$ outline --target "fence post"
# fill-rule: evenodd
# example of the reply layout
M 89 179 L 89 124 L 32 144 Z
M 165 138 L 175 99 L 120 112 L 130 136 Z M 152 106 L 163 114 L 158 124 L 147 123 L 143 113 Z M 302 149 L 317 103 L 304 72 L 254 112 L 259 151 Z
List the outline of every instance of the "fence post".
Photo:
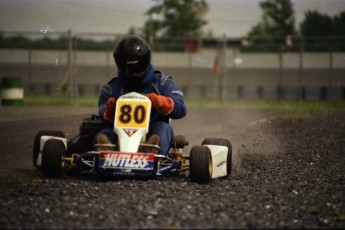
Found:
M 75 78 L 74 73 L 74 69 L 73 56 L 72 58 L 73 52 L 73 41 L 72 32 L 70 28 L 68 31 L 68 58 L 67 56 L 68 63 L 68 67 L 69 83 L 69 98 L 71 103 L 73 104 L 75 103 L 76 95 Z
M 303 92 L 303 88 L 301 84 L 302 80 L 303 70 L 303 61 L 304 45 L 304 39 L 302 35 L 300 38 L 300 42 L 299 59 L 299 63 L 298 80 L 298 84 L 300 89 L 299 94 L 299 99 L 302 100 L 304 99 Z
M 106 70 L 105 79 L 106 77 L 105 82 L 109 79 L 109 78 L 111 74 L 110 73 L 110 62 L 109 53 L 111 52 L 105 51 L 106 59 Z
M 28 81 L 26 89 L 28 94 L 32 93 L 31 92 L 32 84 L 32 49 L 31 46 L 28 50 Z
M 227 38 L 225 34 L 224 33 L 223 38 L 221 53 L 221 59 L 220 57 L 221 63 L 221 70 L 220 77 L 221 79 L 219 83 L 220 83 L 220 99 L 221 103 L 224 103 L 225 99 L 227 86 L 226 85 L 226 71 L 227 73 L 226 66 L 226 56 L 227 42 Z
M 330 57 L 329 70 L 329 87 L 333 86 L 332 85 L 333 71 L 333 52 L 331 48 L 329 53 Z
M 279 50 L 278 52 L 279 66 L 279 72 L 278 81 L 277 94 L 278 100 L 281 100 L 283 97 L 282 79 L 283 78 L 282 74 L 283 76 L 283 51 Z

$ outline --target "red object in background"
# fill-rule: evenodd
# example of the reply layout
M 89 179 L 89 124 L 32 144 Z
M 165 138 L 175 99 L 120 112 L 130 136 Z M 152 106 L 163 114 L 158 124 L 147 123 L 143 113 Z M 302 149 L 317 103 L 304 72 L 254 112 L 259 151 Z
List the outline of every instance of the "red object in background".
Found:
M 186 47 L 186 50 L 189 52 L 193 53 L 197 51 L 197 41 L 194 39 L 186 39 L 185 43 Z
M 219 53 L 217 53 L 215 57 L 214 64 L 212 68 L 212 71 L 217 74 L 220 74 L 221 72 L 221 70 L 219 60 Z

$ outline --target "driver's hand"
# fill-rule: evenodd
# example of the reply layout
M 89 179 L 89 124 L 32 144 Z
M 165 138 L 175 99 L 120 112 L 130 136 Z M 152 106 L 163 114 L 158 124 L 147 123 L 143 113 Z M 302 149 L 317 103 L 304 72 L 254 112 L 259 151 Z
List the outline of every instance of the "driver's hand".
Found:
M 156 93 L 152 93 L 145 95 L 151 100 L 152 104 L 152 107 L 155 109 L 159 110 L 163 115 L 167 115 L 171 113 L 174 107 L 174 103 L 172 99 L 168 97 L 164 96 L 157 95 Z
M 106 108 L 105 108 L 103 116 L 105 120 L 109 121 L 110 122 L 114 122 L 115 111 L 116 103 L 116 99 L 112 97 L 108 99 L 106 103 Z

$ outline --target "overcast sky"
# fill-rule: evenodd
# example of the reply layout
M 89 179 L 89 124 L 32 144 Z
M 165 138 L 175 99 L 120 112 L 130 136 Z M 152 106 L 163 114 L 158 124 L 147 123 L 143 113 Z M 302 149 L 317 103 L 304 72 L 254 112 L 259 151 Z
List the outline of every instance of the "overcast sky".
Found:
M 5 31 L 39 31 L 48 27 L 53 31 L 67 31 L 70 27 L 74 33 L 82 32 L 126 33 L 131 26 L 138 27 L 142 27 L 146 18 L 144 14 L 155 2 L 151 0 L 0 0 L 0 30 Z M 211 30 L 216 37 L 225 34 L 230 37 L 237 37 L 244 36 L 260 19 L 262 12 L 259 6 L 260 0 L 208 0 L 209 10 L 205 17 L 208 22 L 205 31 Z M 323 14 L 336 15 L 345 10 L 345 0 L 292 0 L 294 6 L 296 22 L 296 28 L 299 28 L 299 24 L 304 18 L 304 13 L 308 10 L 316 10 Z

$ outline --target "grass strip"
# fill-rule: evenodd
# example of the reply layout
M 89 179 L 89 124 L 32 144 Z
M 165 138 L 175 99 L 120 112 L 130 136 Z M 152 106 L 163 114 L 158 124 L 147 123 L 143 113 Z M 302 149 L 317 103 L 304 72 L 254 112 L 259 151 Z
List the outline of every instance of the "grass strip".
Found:
M 300 111 L 300 112 L 307 111 L 311 112 L 318 111 L 345 111 L 345 101 L 330 102 L 324 101 L 320 102 L 298 101 L 280 101 L 258 100 L 231 100 L 229 99 L 222 102 L 217 100 L 205 99 L 191 99 L 187 98 L 185 102 L 188 109 L 189 108 L 218 108 L 241 109 L 268 109 L 277 110 Z M 38 95 L 32 95 L 24 97 L 24 105 L 27 106 L 97 106 L 98 98 L 97 96 L 82 96 L 78 97 L 75 101 L 71 101 L 68 96 L 58 95 L 54 96 Z

